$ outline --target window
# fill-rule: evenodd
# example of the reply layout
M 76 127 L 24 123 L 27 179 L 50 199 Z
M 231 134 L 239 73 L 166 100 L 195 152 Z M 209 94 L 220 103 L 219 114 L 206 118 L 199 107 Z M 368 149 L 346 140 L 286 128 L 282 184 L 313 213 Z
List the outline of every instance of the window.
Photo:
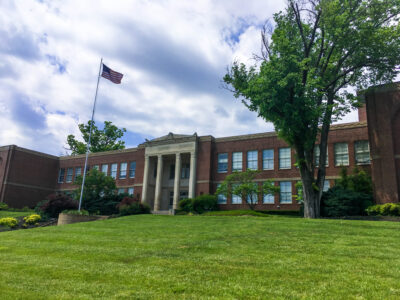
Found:
M 279 169 L 290 169 L 291 167 L 291 149 L 289 148 L 280 148 L 279 151 Z
M 181 173 L 181 178 L 184 179 L 188 179 L 190 174 L 190 164 L 188 163 L 184 163 L 186 164 L 182 164 Z
M 264 194 L 263 197 L 263 204 L 274 204 L 274 195 L 272 194 Z M 271 183 L 274 184 L 274 182 Z
M 345 166 L 349 165 L 348 145 L 347 143 L 336 143 L 334 146 L 335 166 Z
M 242 164 L 243 159 L 242 156 L 243 158 L 242 152 L 233 152 L 232 155 L 232 171 L 242 171 L 242 167 L 243 163 Z
M 169 173 L 169 179 L 174 179 L 175 177 L 175 164 L 171 164 L 170 166 Z
M 232 193 L 231 192 L 232 196 L 232 204 L 242 204 L 242 200 L 241 196 L 237 195 L 235 195 Z M 233 190 L 235 186 L 238 186 L 234 184 L 233 186 L 232 184 L 232 190 Z
M 320 154 L 320 150 L 319 145 L 315 145 L 314 152 L 314 157 L 315 167 L 318 167 L 319 165 Z M 326 159 L 325 166 L 328 166 L 329 162 L 328 157 L 328 149 L 327 147 Z
M 131 162 L 130 165 L 129 172 L 129 176 L 130 178 L 134 178 L 135 176 L 136 166 L 136 162 Z
M 82 168 L 80 167 L 76 167 L 75 170 L 75 179 L 79 176 L 81 176 L 82 170 Z
M 93 169 L 99 170 L 99 165 L 95 165 L 94 164 Z
M 280 184 L 280 203 L 292 203 L 292 185 L 290 181 L 281 181 Z
M 65 171 L 64 167 L 63 169 L 62 167 L 59 171 L 58 183 L 63 183 L 64 179 Z
M 258 157 L 257 159 L 258 154 L 257 150 L 253 150 L 255 151 L 248 151 L 247 154 L 247 169 L 256 170 L 258 169 Z
M 263 170 L 273 170 L 274 168 L 274 150 L 272 149 L 266 149 L 268 150 L 263 150 Z
M 227 202 L 227 200 L 226 195 L 222 194 L 218 194 L 217 198 L 218 204 L 226 204 Z M 217 190 L 221 185 L 222 184 L 217 184 Z
M 219 153 L 218 156 L 218 173 L 223 173 L 227 172 L 228 166 L 228 154 L 226 153 Z
M 124 194 L 125 193 L 125 189 L 123 188 L 119 188 L 117 191 L 118 194 Z
M 127 170 L 127 164 L 128 163 L 124 162 L 120 164 L 119 178 L 121 179 L 125 179 L 126 178 Z
M 329 190 L 330 186 L 330 181 L 329 180 L 325 180 L 324 183 L 323 188 L 323 192 L 325 192 Z
M 133 187 L 129 187 L 128 190 L 128 194 L 131 196 L 135 195 L 134 194 L 134 188 Z
M 356 164 L 370 164 L 370 152 L 369 145 L 368 141 L 356 141 L 355 144 L 355 156 Z
M 108 173 L 108 164 L 104 164 L 106 165 L 102 165 L 102 170 L 101 168 L 102 173 L 104 173 L 107 177 Z
M 173 205 L 174 192 L 172 191 L 170 191 L 169 194 L 169 207 L 171 208 Z
M 179 200 L 187 199 L 188 197 L 188 191 L 180 191 L 180 195 Z
M 247 203 L 252 204 L 257 204 L 258 202 L 258 197 L 257 193 L 251 193 L 253 194 L 248 194 L 247 197 Z
M 73 168 L 68 168 L 67 170 L 66 183 L 70 183 L 72 182 L 73 172 Z
M 117 164 L 115 163 L 113 164 L 111 164 L 111 177 L 115 179 L 116 179 L 117 173 Z

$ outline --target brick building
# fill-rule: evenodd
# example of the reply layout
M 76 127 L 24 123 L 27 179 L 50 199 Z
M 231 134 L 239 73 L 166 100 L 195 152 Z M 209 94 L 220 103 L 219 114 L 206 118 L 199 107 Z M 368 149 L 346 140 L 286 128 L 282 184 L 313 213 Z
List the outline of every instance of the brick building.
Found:
M 298 209 L 298 205 L 293 199 L 296 182 L 300 180 L 300 175 L 295 163 L 294 151 L 273 132 L 218 138 L 212 136 L 180 135 L 171 133 L 162 137 L 147 141 L 135 148 L 90 154 L 88 162 L 89 168 L 95 168 L 116 179 L 117 192 L 133 194 L 149 204 L 156 211 L 176 208 L 179 199 L 203 194 L 214 193 L 219 183 L 223 181 L 227 174 L 249 168 L 260 170 L 256 182 L 260 184 L 267 179 L 273 180 L 275 185 L 280 186 L 280 193 L 276 195 L 260 195 L 256 209 Z M 364 93 L 366 106 L 359 110 L 359 122 L 336 125 L 332 126 L 329 134 L 325 189 L 329 188 L 339 176 L 340 169 L 344 166 L 351 169 L 358 165 L 372 174 L 376 201 L 382 203 L 399 201 L 400 183 L 400 83 L 372 88 Z M 33 206 L 49 194 L 55 192 L 67 192 L 77 188 L 73 183 L 75 177 L 82 174 L 85 155 L 57 157 L 11 145 L 0 147 L 0 202 L 4 202 L 14 207 Z M 219 195 L 218 200 L 222 209 L 233 209 L 248 208 L 245 200 L 235 196 L 228 198 Z

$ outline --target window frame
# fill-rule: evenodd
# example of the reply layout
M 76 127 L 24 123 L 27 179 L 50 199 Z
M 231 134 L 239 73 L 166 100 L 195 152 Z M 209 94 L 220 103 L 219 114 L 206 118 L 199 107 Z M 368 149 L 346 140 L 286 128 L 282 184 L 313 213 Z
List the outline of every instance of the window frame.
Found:
M 371 164 L 371 159 L 369 141 L 367 140 L 359 140 L 354 142 L 354 147 L 355 161 L 357 165 L 367 165 Z M 367 150 L 361 151 L 357 151 L 358 146 L 356 146 L 361 144 L 362 143 L 366 143 L 367 146 Z M 361 155 L 366 155 L 364 154 L 368 153 L 368 160 L 366 161 L 360 161 L 359 163 L 359 159 L 358 157 L 361 153 Z
M 107 164 L 102 164 L 101 168 L 101 172 L 105 175 L 108 176 L 108 169 L 109 165 Z M 104 168 L 105 167 L 107 168 Z
M 291 153 L 291 148 L 289 147 L 282 147 L 280 148 L 279 149 L 279 154 L 278 152 L 279 158 L 279 169 L 282 170 L 287 169 L 291 169 L 292 162 Z M 285 153 L 287 150 L 288 149 L 289 156 L 287 157 L 282 157 L 282 153 L 285 149 Z M 285 165 L 286 166 L 281 166 L 283 165 L 282 162 L 284 160 L 286 162 L 289 161 L 288 165 L 287 167 L 285 162 Z
M 127 162 L 121 162 L 120 165 L 118 176 L 119 179 L 126 179 L 127 177 L 127 166 L 128 168 Z
M 234 171 L 241 172 L 243 169 L 243 152 L 232 152 L 232 172 Z M 239 158 L 238 156 L 240 153 L 240 159 L 237 158 Z M 240 167 L 240 168 L 238 167 L 239 165 Z
M 247 159 L 246 164 L 246 169 L 254 170 L 258 170 L 258 150 L 251 150 L 247 151 L 247 156 L 246 154 Z M 251 165 L 254 165 L 255 163 L 255 168 Z M 254 155 L 251 155 L 252 154 Z
M 64 183 L 65 175 L 65 168 L 60 168 L 59 170 L 58 183 Z
M 226 152 L 222 153 L 218 153 L 217 156 L 217 172 L 220 173 L 227 173 L 228 171 L 228 164 L 229 162 L 228 153 Z M 223 158 L 222 157 L 222 156 L 227 156 L 225 157 L 227 158 Z M 225 161 L 224 163 L 225 159 L 226 159 L 226 163 Z
M 222 194 L 218 194 L 217 197 L 217 204 L 227 204 L 227 199 L 226 195 Z M 221 185 L 219 182 L 217 185 L 217 190 Z
M 78 178 L 77 177 L 82 175 L 82 167 L 75 167 L 74 174 L 74 179 Z M 77 172 L 79 169 L 79 173 Z
M 349 150 L 348 143 L 346 142 L 339 142 L 334 144 L 334 161 L 335 167 L 348 166 L 349 166 L 350 162 L 349 155 Z M 339 153 L 338 154 L 337 149 L 339 145 L 346 145 L 346 153 Z M 340 154 L 340 157 L 345 157 L 346 154 L 347 156 L 347 163 L 343 164 L 344 163 L 338 163 L 338 158 Z M 343 161 L 343 160 L 344 159 L 340 160 Z
M 262 153 L 262 166 L 263 170 L 274 170 L 274 149 L 272 148 L 270 149 L 264 149 Z M 272 152 L 272 158 L 266 158 L 266 155 L 264 155 L 268 152 Z M 266 161 L 268 165 L 272 162 L 272 168 L 270 168 L 266 167 Z
M 135 178 L 136 172 L 136 161 L 132 161 L 131 163 L 130 161 L 129 168 L 129 178 Z
M 264 204 L 275 204 L 275 194 L 267 194 L 263 193 L 262 202 Z M 266 199 L 268 197 L 272 197 L 272 202 L 267 202 Z M 272 181 L 271 183 L 275 186 L 275 182 Z
M 73 167 L 69 167 L 68 169 L 67 167 L 67 170 L 65 178 L 65 182 L 68 183 L 72 183 L 72 182 L 74 171 Z
M 316 144 L 314 148 L 314 164 L 316 168 L 319 167 L 319 163 L 320 151 L 319 144 Z M 325 167 L 329 167 L 329 153 L 328 148 L 329 150 L 328 144 L 327 147 L 326 158 Z M 318 155 L 317 154 L 318 151 Z M 317 158 L 318 157 L 318 160 Z
M 118 163 L 112 163 L 111 165 L 110 176 L 114 179 L 118 178 L 117 177 L 118 171 L 117 173 L 118 169 L 117 171 L 118 167 Z M 115 170 L 113 170 L 113 168 L 115 165 Z
M 237 204 L 243 204 L 243 201 L 242 197 L 238 195 L 234 195 L 232 191 L 235 186 L 237 186 L 237 184 L 232 184 L 231 191 L 231 203 L 236 205 Z
M 292 181 L 280 181 L 279 186 L 280 186 L 279 201 L 280 204 L 292 204 L 293 202 L 293 192 Z M 290 187 L 290 191 L 284 191 L 283 186 L 284 184 Z M 282 199 L 284 198 L 289 198 L 290 200 L 290 202 Z M 290 197 L 287 197 L 287 195 L 290 195 Z M 283 193 L 285 194 L 283 198 Z M 288 184 L 290 185 L 287 185 Z

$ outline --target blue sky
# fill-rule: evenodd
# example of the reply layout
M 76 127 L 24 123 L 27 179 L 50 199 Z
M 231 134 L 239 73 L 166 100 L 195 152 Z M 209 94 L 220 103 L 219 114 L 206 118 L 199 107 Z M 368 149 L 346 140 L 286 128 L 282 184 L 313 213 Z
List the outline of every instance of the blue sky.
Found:
M 147 138 L 162 136 L 170 132 L 189 134 L 224 136 L 270 131 L 274 128 L 249 111 L 229 92 L 221 88 L 221 81 L 227 66 L 236 60 L 253 65 L 252 55 L 260 52 L 260 26 L 276 12 L 284 8 L 285 1 L 234 0 L 230 1 L 160 1 L 85 1 L 77 0 L 63 1 L 0 1 L 0 116 L 0 145 L 13 144 L 56 155 L 66 154 L 65 143 L 68 134 L 79 135 L 77 124 L 89 121 L 95 90 L 100 57 L 111 68 L 125 75 L 120 86 L 101 78 L 95 121 L 102 124 L 106 119 L 127 130 L 125 140 L 128 147 L 136 146 Z M 346 120 L 357 120 L 353 112 Z

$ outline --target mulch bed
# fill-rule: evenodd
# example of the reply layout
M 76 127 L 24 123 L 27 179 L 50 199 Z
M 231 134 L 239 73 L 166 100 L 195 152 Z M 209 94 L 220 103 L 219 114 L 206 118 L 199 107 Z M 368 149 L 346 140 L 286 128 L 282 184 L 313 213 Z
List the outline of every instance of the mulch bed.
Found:
M 0 232 L 16 230 L 25 229 L 35 228 L 40 227 L 53 226 L 57 225 L 57 218 L 52 218 L 48 220 L 37 222 L 40 223 L 36 226 L 34 225 L 30 225 L 24 226 L 25 223 L 23 219 L 24 217 L 22 216 L 20 217 L 16 217 L 17 221 L 18 219 L 18 224 L 16 227 L 12 228 L 11 228 L 4 226 L 0 226 Z
M 356 220 L 375 221 L 385 221 L 400 222 L 400 217 L 392 216 L 347 216 L 345 217 L 327 218 L 325 219 L 335 219 L 352 220 Z

